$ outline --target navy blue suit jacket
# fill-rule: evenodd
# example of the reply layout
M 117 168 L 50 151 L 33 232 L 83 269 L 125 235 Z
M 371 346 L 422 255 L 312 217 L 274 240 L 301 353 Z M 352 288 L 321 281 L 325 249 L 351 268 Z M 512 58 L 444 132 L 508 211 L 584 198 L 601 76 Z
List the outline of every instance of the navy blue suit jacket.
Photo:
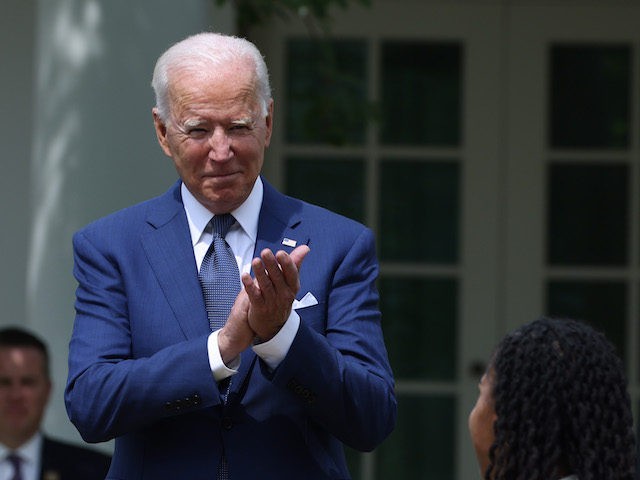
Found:
M 234 376 L 228 403 L 223 405 L 209 366 L 206 344 L 210 332 L 184 207 L 181 200 L 180 181 L 160 197 L 126 209 L 92 223 L 74 235 L 75 275 L 77 280 L 76 317 L 70 345 L 68 382 L 64 395 L 69 416 L 85 440 L 93 443 L 116 438 L 109 479 L 213 479 L 224 448 L 232 479 L 349 479 L 342 444 L 364 451 L 375 449 L 392 430 L 396 420 L 396 403 L 392 374 L 382 336 L 376 281 L 378 269 L 372 232 L 357 222 L 278 193 L 265 180 L 264 197 L 259 219 L 256 253 L 265 248 L 293 250 L 282 243 L 285 238 L 312 248 L 302 264 L 298 300 L 310 291 L 318 304 L 296 310 L 301 318 L 300 328 L 286 357 L 273 373 L 250 349 L 243 352 L 239 373 Z
M 38 478 L 42 480 L 105 480 L 110 462 L 110 456 L 90 449 L 55 440 L 46 436 L 43 439 L 41 455 L 41 471 Z

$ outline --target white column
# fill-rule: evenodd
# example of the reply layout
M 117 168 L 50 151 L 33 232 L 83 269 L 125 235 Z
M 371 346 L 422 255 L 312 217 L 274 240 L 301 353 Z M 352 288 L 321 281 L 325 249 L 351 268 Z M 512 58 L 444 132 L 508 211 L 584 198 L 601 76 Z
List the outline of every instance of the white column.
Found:
M 64 408 L 63 393 L 67 372 L 68 342 L 73 322 L 75 281 L 72 276 L 72 234 L 88 222 L 116 210 L 164 192 L 177 177 L 170 159 L 165 157 L 156 143 L 151 114 L 154 101 L 150 84 L 153 67 L 157 58 L 168 46 L 190 34 L 213 29 L 226 32 L 232 31 L 233 17 L 230 9 L 217 10 L 211 0 L 39 0 L 37 4 L 35 127 L 31 177 L 32 226 L 27 277 L 27 324 L 46 338 L 51 348 L 54 391 L 44 428 L 52 434 L 76 441 L 79 436 L 69 421 Z

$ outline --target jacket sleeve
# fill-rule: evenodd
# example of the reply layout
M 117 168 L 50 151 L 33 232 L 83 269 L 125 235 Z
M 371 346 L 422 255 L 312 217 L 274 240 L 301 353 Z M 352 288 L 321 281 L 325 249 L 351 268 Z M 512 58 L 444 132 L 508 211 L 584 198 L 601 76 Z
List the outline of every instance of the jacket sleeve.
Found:
M 171 316 L 171 309 L 164 307 L 162 294 L 156 285 L 142 285 L 137 277 L 123 275 L 123 269 L 144 270 L 133 261 L 128 265 L 105 248 L 109 241 L 93 233 L 91 242 L 85 231 L 74 235 L 74 275 L 78 283 L 75 306 L 76 315 L 69 347 L 69 371 L 65 394 L 65 403 L 69 417 L 85 440 L 89 442 L 102 442 L 168 417 L 204 408 L 219 403 L 219 395 L 209 367 L 206 345 L 207 335 L 189 340 L 180 332 L 174 319 L 169 322 L 162 316 Z M 143 319 L 131 318 L 132 306 L 125 293 L 133 289 L 139 292 L 138 302 L 146 303 L 150 318 Z M 146 356 L 136 344 L 132 329 L 142 330 L 146 339 L 154 348 Z M 176 335 L 184 340 L 175 343 Z M 128 282 L 140 284 L 124 285 Z

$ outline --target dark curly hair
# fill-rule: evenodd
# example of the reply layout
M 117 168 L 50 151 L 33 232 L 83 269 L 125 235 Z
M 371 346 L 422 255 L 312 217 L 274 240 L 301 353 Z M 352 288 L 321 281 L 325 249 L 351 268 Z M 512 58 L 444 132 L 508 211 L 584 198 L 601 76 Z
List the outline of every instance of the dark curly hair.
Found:
M 484 478 L 496 480 L 547 480 L 560 478 L 564 475 L 575 474 L 579 480 L 635 480 L 635 441 L 630 403 L 626 379 L 621 362 L 613 347 L 603 335 L 584 323 L 568 319 L 555 319 L 543 317 L 524 325 L 506 336 L 498 345 L 493 355 L 488 375 L 492 380 L 492 394 L 497 418 L 494 424 L 495 439 L 489 454 L 489 464 Z

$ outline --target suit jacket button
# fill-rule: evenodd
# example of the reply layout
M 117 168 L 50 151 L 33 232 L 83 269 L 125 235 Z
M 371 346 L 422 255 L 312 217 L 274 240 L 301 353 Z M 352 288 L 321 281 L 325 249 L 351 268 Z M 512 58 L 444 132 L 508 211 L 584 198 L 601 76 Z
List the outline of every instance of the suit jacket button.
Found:
M 201 403 L 201 399 L 199 395 L 198 394 L 194 394 L 192 398 L 193 400 L 193 405 L 195 406 L 199 406 Z
M 171 411 L 173 409 L 173 405 L 172 402 L 169 401 L 164 404 L 164 409 L 167 411 Z
M 230 430 L 231 429 L 233 425 L 233 421 L 231 417 L 227 416 L 223 416 L 221 420 L 221 424 L 222 428 L 226 430 Z

